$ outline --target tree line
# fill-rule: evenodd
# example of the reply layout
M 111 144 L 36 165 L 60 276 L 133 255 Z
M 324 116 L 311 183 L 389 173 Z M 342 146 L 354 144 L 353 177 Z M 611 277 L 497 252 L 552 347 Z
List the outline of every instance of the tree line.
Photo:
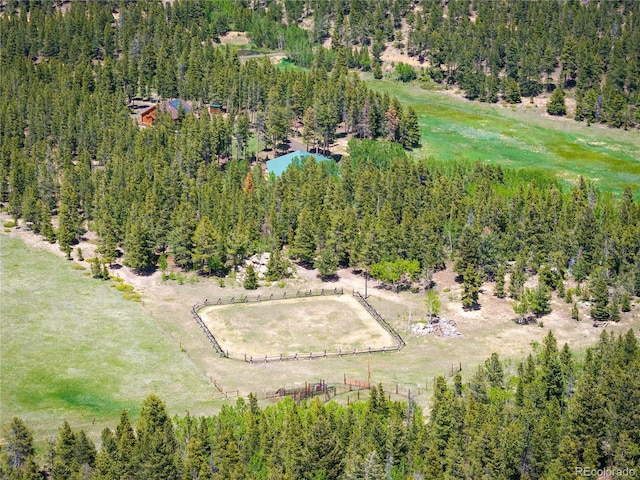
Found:
M 35 455 L 32 432 L 19 417 L 4 426 L 6 442 L 1 447 L 0 473 L 6 479 L 92 479 L 96 480 L 123 479 L 323 479 L 334 480 L 395 479 L 581 479 L 581 473 L 607 469 L 621 476 L 640 469 L 640 417 L 640 347 L 632 330 L 617 337 L 604 331 L 595 347 L 589 348 L 580 362 L 566 344 L 560 349 L 552 332 L 511 372 L 494 352 L 465 382 L 459 372 L 449 384 L 442 376 L 434 380 L 431 409 L 426 416 L 414 402 L 392 401 L 380 385 L 371 388 L 369 399 L 346 406 L 334 402 L 306 401 L 297 406 L 290 398 L 261 409 L 253 395 L 237 401 L 235 406 L 226 406 L 215 416 L 197 418 L 189 416 L 170 418 L 163 400 L 152 394 L 144 400 L 135 425 L 129 412 L 123 411 L 116 427 L 102 430 L 99 450 L 85 434 L 64 422 L 41 458 Z

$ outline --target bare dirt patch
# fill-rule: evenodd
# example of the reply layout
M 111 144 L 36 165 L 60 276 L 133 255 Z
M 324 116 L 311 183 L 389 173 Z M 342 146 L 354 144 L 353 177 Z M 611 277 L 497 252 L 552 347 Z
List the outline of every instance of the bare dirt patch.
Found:
M 223 35 L 220 36 L 220 43 L 224 45 L 226 44 L 233 45 L 248 45 L 250 42 L 246 32 L 230 31 Z
M 231 356 L 242 358 L 244 354 L 255 357 L 260 356 L 288 355 L 297 353 L 349 351 L 387 346 L 392 346 L 394 342 L 390 335 L 349 295 L 301 298 L 253 303 L 236 304 L 206 307 L 199 312 L 203 320 L 216 337 L 223 350 L 228 350 Z

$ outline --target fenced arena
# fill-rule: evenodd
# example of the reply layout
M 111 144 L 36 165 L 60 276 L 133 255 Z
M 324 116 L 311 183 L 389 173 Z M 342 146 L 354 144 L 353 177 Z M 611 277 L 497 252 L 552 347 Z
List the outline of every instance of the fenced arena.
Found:
M 398 351 L 406 344 L 402 338 L 366 300 L 357 291 L 350 295 L 343 295 L 343 289 L 321 289 L 264 295 L 209 299 L 192 307 L 192 314 L 218 354 L 223 357 L 255 363 L 336 357 Z

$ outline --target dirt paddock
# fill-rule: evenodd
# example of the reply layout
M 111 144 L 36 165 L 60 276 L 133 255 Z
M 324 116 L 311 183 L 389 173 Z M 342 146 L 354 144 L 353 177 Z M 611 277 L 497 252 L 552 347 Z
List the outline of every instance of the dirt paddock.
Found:
M 394 340 L 350 294 L 319 297 L 295 298 L 257 303 L 247 303 L 205 307 L 199 313 L 224 350 L 229 352 L 231 356 L 241 357 L 245 354 L 255 356 L 268 356 L 327 351 L 332 352 L 393 346 Z

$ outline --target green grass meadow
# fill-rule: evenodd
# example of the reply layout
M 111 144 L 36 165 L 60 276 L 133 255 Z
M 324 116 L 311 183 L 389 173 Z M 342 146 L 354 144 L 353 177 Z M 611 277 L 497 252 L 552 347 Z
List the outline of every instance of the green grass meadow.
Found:
M 72 268 L 74 264 L 50 253 L 28 247 L 20 240 L 0 235 L 0 423 L 6 425 L 14 415 L 24 419 L 39 439 L 55 432 L 65 419 L 77 428 L 83 428 L 95 439 L 106 425 L 114 426 L 119 412 L 126 408 L 136 417 L 144 397 L 155 392 L 164 399 L 173 413 L 206 410 L 213 390 L 205 377 L 139 303 L 125 300 L 121 293 L 106 282 L 95 280 Z
M 640 179 L 640 134 L 639 130 L 627 131 L 595 125 L 591 126 L 571 120 L 544 117 L 537 110 L 542 109 L 529 104 L 527 99 L 523 99 L 523 103 L 518 109 L 462 100 L 437 91 L 422 89 L 417 82 L 405 84 L 390 80 L 374 80 L 369 73 L 365 78 L 369 87 L 377 91 L 385 91 L 399 99 L 405 105 L 412 105 L 418 114 L 423 146 L 415 151 L 413 155 L 428 156 L 444 161 L 458 159 L 476 160 L 516 168 L 534 168 L 545 171 L 566 182 L 573 182 L 581 175 L 595 182 L 599 189 L 619 194 L 625 186 L 631 186 L 639 195 Z

